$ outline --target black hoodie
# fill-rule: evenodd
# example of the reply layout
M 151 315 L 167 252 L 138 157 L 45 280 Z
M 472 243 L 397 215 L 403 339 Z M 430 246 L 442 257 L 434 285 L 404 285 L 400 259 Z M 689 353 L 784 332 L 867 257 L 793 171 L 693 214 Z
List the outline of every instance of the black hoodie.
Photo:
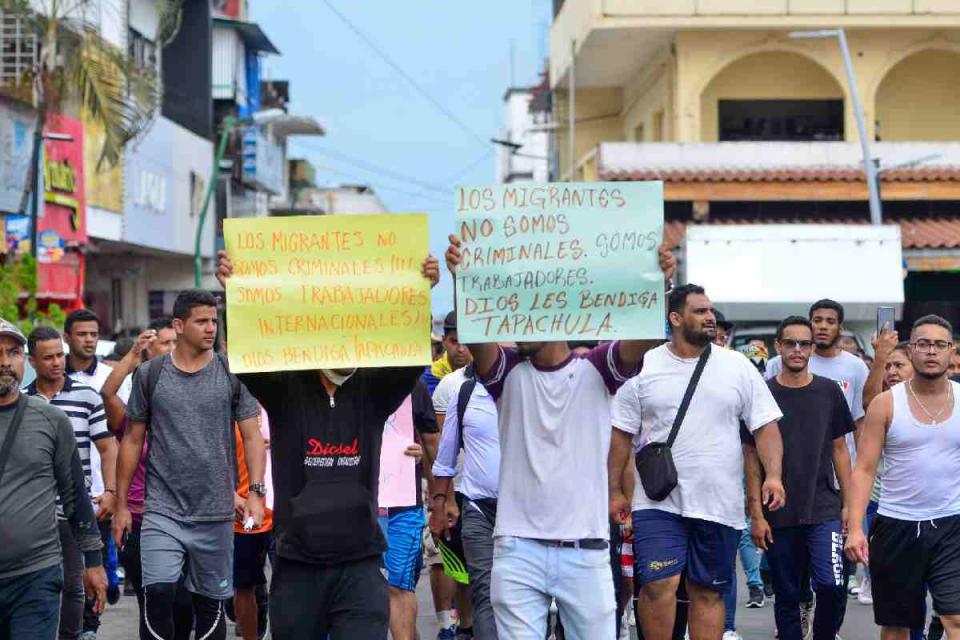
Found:
M 270 444 L 275 502 L 274 507 L 275 535 L 279 557 L 319 565 L 331 565 L 376 556 L 386 550 L 386 543 L 377 522 L 379 462 L 384 424 L 413 390 L 424 368 L 417 367 L 360 369 L 330 396 L 323 384 L 318 370 L 270 373 L 242 374 L 238 377 L 266 409 L 270 420 Z

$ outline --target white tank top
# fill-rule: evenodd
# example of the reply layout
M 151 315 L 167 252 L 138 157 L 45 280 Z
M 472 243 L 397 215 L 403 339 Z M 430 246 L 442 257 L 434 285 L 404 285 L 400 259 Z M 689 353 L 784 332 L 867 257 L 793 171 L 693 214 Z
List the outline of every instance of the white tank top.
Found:
M 906 383 L 900 383 L 892 387 L 893 403 L 893 416 L 883 451 L 884 468 L 881 483 L 879 514 L 896 519 L 911 521 L 926 521 L 960 514 L 960 384 L 951 381 L 955 406 L 948 420 L 937 424 L 923 424 L 916 420 L 909 407 Z

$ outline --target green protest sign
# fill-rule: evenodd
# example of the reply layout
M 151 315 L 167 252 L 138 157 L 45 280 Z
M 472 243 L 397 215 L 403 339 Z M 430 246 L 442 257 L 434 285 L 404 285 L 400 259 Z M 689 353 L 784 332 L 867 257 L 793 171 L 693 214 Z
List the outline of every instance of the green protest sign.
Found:
M 463 243 L 463 255 L 456 279 L 458 338 L 461 342 L 637 339 L 664 338 L 665 321 L 664 284 L 656 253 L 663 235 L 663 191 L 661 182 L 609 183 L 509 184 L 458 188 L 455 193 L 456 231 Z

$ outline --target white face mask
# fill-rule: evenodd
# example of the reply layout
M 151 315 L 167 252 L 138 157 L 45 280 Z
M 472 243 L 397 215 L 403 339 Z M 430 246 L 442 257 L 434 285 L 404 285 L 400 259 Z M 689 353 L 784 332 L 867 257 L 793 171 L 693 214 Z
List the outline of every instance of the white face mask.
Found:
M 339 373 L 336 371 L 328 369 L 321 369 L 321 371 L 327 379 L 338 387 L 340 387 L 356 373 L 356 369 L 352 369 L 349 373 L 345 374 Z

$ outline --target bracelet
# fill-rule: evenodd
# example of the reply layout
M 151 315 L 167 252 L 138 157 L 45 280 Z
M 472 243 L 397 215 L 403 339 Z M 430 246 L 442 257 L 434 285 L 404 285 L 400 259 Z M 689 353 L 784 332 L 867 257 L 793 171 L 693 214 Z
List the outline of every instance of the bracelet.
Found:
M 116 491 L 113 489 L 104 489 L 104 493 L 112 493 L 115 495 L 116 495 Z
M 444 501 L 447 499 L 447 495 L 443 493 L 438 493 L 433 496 L 432 500 L 443 499 Z

